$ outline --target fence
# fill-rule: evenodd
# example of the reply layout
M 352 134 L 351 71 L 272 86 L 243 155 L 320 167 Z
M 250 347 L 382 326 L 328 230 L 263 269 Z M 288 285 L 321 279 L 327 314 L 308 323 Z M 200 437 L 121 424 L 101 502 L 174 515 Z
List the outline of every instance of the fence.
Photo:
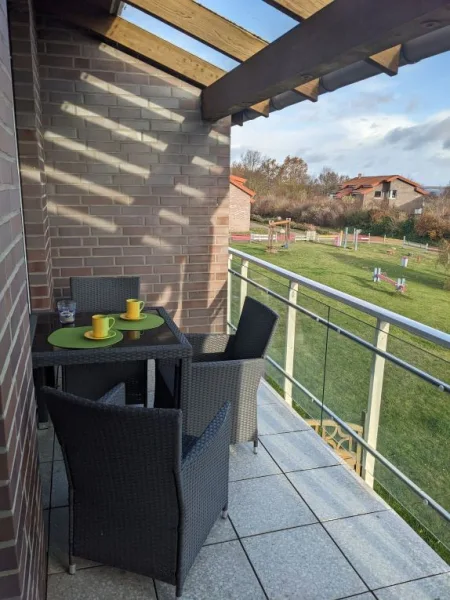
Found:
M 280 322 L 267 358 L 267 373 L 271 382 L 282 390 L 285 400 L 290 403 L 306 418 L 313 419 L 322 429 L 329 426 L 330 420 L 350 436 L 362 451 L 362 477 L 391 503 L 396 502 L 413 517 L 435 542 L 450 551 L 449 475 L 450 449 L 447 438 L 450 425 L 450 386 L 445 380 L 449 373 L 450 335 L 281 268 L 235 249 L 229 249 L 229 286 L 228 321 L 230 328 L 236 326 L 244 296 L 248 294 L 258 298 L 276 310 L 280 316 Z

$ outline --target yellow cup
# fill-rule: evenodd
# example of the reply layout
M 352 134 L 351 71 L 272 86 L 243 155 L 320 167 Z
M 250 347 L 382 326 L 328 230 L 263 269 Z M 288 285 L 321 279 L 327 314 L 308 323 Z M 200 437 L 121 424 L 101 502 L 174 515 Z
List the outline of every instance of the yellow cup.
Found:
M 142 310 L 144 306 L 144 302 L 137 299 L 127 299 L 126 301 L 127 305 L 127 309 L 126 314 L 129 319 L 139 319 Z
M 109 334 L 111 329 L 115 323 L 115 319 L 111 317 L 104 315 L 98 314 L 92 316 L 93 337 L 98 338 L 106 338 Z

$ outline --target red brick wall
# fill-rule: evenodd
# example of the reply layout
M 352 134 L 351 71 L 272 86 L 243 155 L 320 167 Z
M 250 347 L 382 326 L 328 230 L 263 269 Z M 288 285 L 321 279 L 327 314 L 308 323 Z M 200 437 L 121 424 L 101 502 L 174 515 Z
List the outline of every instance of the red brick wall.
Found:
M 229 119 L 212 126 L 201 121 L 199 90 L 134 58 L 55 22 L 42 19 L 38 30 L 48 202 L 55 296 L 68 295 L 70 275 L 140 275 L 143 296 L 149 303 L 165 305 L 185 331 L 225 331 L 228 226 L 229 154 Z
M 10 24 L 13 79 L 20 168 L 29 278 L 32 310 L 47 310 L 52 309 L 53 303 L 49 219 L 48 219 L 41 116 L 39 69 L 37 54 L 37 44 L 34 14 L 31 0 L 14 0 L 11 4 L 9 18 Z
M 230 185 L 230 198 L 229 202 L 230 206 L 230 224 L 229 222 L 230 232 L 246 232 L 250 230 L 250 218 L 251 204 L 249 195 L 244 192 L 231 183 Z
M 14 127 L 13 98 L 11 77 L 6 0 L 0 0 L 0 313 L 1 317 L 0 324 L 0 599 L 43 600 L 45 591 L 44 534 L 41 504 L 41 491 L 38 473 L 35 410 L 31 370 L 26 279 L 21 207 Z

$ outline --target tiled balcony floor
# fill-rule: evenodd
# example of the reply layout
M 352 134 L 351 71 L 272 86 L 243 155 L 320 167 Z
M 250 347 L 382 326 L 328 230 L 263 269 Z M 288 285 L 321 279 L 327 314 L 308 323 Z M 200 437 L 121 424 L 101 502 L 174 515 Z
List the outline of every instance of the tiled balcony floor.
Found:
M 349 598 L 356 600 L 450 600 L 450 567 L 414 533 L 403 520 L 392 511 L 345 466 L 297 414 L 293 412 L 263 383 L 259 396 L 260 446 L 258 455 L 253 455 L 251 443 L 238 446 L 231 450 L 229 519 L 218 521 L 198 557 L 185 584 L 183 600 L 257 600 L 261 599 L 334 600 Z M 48 577 L 48 600 L 169 600 L 175 597 L 174 587 L 147 578 L 79 559 L 75 576 L 67 574 L 67 484 L 60 452 L 54 439 L 53 430 L 39 431 L 46 521 L 49 530 Z

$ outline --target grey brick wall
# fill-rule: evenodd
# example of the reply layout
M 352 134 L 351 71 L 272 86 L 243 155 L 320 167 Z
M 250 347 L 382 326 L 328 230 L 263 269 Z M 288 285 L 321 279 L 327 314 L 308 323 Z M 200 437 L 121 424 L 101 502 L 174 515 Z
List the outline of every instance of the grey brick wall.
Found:
M 230 220 L 229 224 L 230 232 L 246 232 L 250 230 L 250 220 L 251 204 L 249 195 L 244 192 L 231 183 L 230 186 Z
M 39 46 L 48 203 L 53 266 L 53 279 L 56 297 L 67 295 L 70 275 L 141 275 L 143 296 L 148 303 L 164 305 L 186 331 L 225 331 L 228 227 L 229 217 L 229 118 L 212 126 L 201 121 L 199 90 L 115 49 L 55 22 L 40 20 Z
M 30 355 L 28 309 L 20 191 L 16 147 L 7 14 L 6 0 L 0 0 L 0 313 L 1 317 L 0 326 L 0 599 L 43 600 L 45 589 L 45 575 L 44 532 L 41 501 L 41 490 L 38 472 L 35 411 Z

